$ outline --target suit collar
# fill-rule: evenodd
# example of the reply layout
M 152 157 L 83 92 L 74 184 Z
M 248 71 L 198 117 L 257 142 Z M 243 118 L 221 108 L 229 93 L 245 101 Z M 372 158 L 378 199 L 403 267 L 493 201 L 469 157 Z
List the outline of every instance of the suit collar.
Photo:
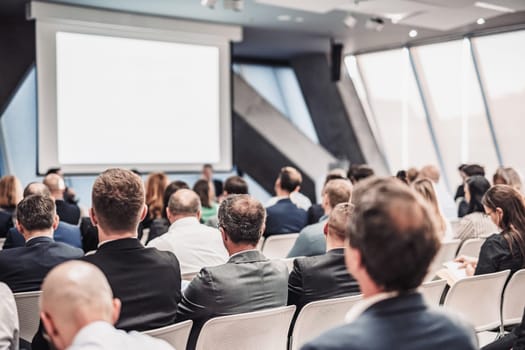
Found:
M 384 298 L 376 302 L 364 310 L 363 314 L 379 315 L 392 314 L 400 314 L 405 313 L 412 310 L 423 309 L 427 307 L 421 294 L 416 292 L 407 292 L 396 296 L 392 296 L 389 298 Z
M 103 244 L 98 247 L 97 251 L 106 250 L 116 250 L 137 249 L 144 248 L 144 247 L 140 241 L 136 238 L 121 238 L 123 239 L 119 239 L 103 242 Z
M 291 197 L 280 197 L 276 203 L 276 204 L 279 203 L 283 204 L 284 203 L 292 203 L 291 199 L 289 198 Z
M 29 247 L 44 243 L 50 243 L 54 242 L 52 238 L 51 237 L 43 236 L 40 236 L 32 238 L 26 242 L 25 246 L 28 247 Z
M 344 248 L 336 248 L 332 249 L 328 251 L 327 250 L 327 254 L 334 255 L 344 255 Z
M 268 260 L 259 250 L 254 249 L 252 250 L 248 250 L 237 253 L 229 257 L 228 263 L 247 263 Z

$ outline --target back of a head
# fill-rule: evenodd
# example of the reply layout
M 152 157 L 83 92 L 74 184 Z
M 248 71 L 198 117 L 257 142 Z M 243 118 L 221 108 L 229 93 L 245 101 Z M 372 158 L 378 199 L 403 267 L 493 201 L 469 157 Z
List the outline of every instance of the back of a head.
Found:
M 483 176 L 479 175 L 469 176 L 465 182 L 469 192 L 470 196 L 470 200 L 468 204 L 468 208 L 467 213 L 480 212 L 484 212 L 483 204 L 482 203 L 482 199 L 485 194 L 490 187 L 490 182 Z
M 432 165 L 425 165 L 420 171 L 420 175 L 419 173 L 420 178 L 427 178 L 434 182 L 434 183 L 438 183 L 440 178 L 440 174 L 439 170 L 436 166 Z
M 224 188 L 223 189 L 228 195 L 235 194 L 248 194 L 248 185 L 245 180 L 241 177 L 239 176 L 232 176 L 228 178 L 227 178 L 224 184 Z
M 0 179 L 0 208 L 14 208 L 22 198 L 22 190 L 20 182 L 15 176 L 11 175 L 7 175 Z
M 408 169 L 406 173 L 407 177 L 407 181 L 410 183 L 414 182 L 418 177 L 419 175 L 419 171 L 417 168 L 413 167 L 412 167 Z
M 34 195 L 30 195 L 22 199 L 22 200 L 17 207 L 16 215 L 18 223 L 27 231 L 38 231 L 47 230 L 53 227 L 53 225 L 56 213 L 55 201 L 49 196 L 36 194 Z
M 187 189 L 181 189 L 172 194 L 169 200 L 168 209 L 172 215 L 191 216 L 196 216 L 201 209 L 201 203 L 198 195 L 194 191 Z
M 363 164 L 353 164 L 349 169 L 348 173 L 348 177 L 355 185 L 355 183 L 372 176 L 375 174 L 373 169 L 368 166 L 369 165 Z
M 421 178 L 412 183 L 412 188 L 422 196 L 435 210 L 439 210 L 439 206 L 436 193 L 434 189 L 433 183 L 431 179 L 425 178 Z
M 40 309 L 47 317 L 52 319 L 59 332 L 64 326 L 73 327 L 78 331 L 85 325 L 95 321 L 113 322 L 113 294 L 106 277 L 95 265 L 79 261 L 70 261 L 61 264 L 52 269 L 43 281 L 40 303 Z
M 145 195 L 143 182 L 139 176 L 127 169 L 113 168 L 105 171 L 94 181 L 92 192 L 92 206 L 100 227 L 109 233 L 136 232 L 144 206 L 145 200 Z
M 64 191 L 66 187 L 63 179 L 60 175 L 53 173 L 46 175 L 43 181 L 43 184 L 47 186 L 51 193 L 59 193 Z
M 485 176 L 485 170 L 481 165 L 475 164 L 467 164 L 469 165 L 464 165 L 461 170 L 467 177 L 476 176 Z
M 202 206 L 207 207 L 211 207 L 212 203 L 211 204 L 210 189 L 210 185 L 209 181 L 202 179 L 200 179 L 195 183 L 193 187 L 193 191 L 196 192 L 200 199 L 201 203 Z
M 297 187 L 301 186 L 302 182 L 302 176 L 300 172 L 296 169 L 292 167 L 288 166 L 284 167 L 280 170 L 279 176 L 280 184 L 281 189 L 291 193 L 297 189 Z
M 337 179 L 348 179 L 347 174 L 347 173 L 344 169 L 338 168 L 337 168 L 329 171 L 325 178 L 324 185 L 326 185 L 329 181 Z
M 330 214 L 327 224 L 329 228 L 329 234 L 332 234 L 336 236 L 341 240 L 344 240 L 349 234 L 349 227 L 351 218 L 351 214 L 353 210 L 353 205 L 348 202 L 345 203 L 341 202 L 334 207 Z
M 166 208 L 168 208 L 168 205 L 171 195 L 180 189 L 189 189 L 189 187 L 187 183 L 183 181 L 176 180 L 176 181 L 171 182 L 166 188 L 163 195 L 163 209 L 162 214 L 164 218 L 166 214 Z
M 33 182 L 28 184 L 25 188 L 23 193 L 23 197 L 28 197 L 26 196 L 38 194 L 46 196 L 50 196 L 51 194 L 48 187 L 42 183 L 38 182 Z
M 151 173 L 148 177 L 145 184 L 146 192 L 146 204 L 148 205 L 149 213 L 150 217 L 155 218 L 160 217 L 162 212 L 163 204 L 163 198 L 164 192 L 168 184 L 168 180 L 167 175 L 161 172 Z
M 327 196 L 330 207 L 333 208 L 339 203 L 350 202 L 352 195 L 352 185 L 350 181 L 346 179 L 347 180 L 339 179 L 335 179 L 330 181 L 326 184 L 324 188 L 324 192 Z
M 266 212 L 262 204 L 257 200 L 249 195 L 243 194 L 231 195 L 225 198 L 221 204 L 218 211 L 218 219 L 219 225 L 233 242 L 237 244 L 244 243 L 255 245 L 257 244 L 264 229 L 264 225 L 266 218 Z
M 367 272 L 376 285 L 386 291 L 396 291 L 405 292 L 415 289 L 422 283 L 430 264 L 439 248 L 440 243 L 436 233 L 436 227 L 434 216 L 426 205 L 412 190 L 395 178 L 376 179 L 361 181 L 356 187 L 356 192 L 362 193 L 355 203 L 355 208 L 352 215 L 349 233 L 349 242 L 351 247 L 360 251 L 362 258 L 362 262 Z M 366 187 L 366 191 L 359 188 Z

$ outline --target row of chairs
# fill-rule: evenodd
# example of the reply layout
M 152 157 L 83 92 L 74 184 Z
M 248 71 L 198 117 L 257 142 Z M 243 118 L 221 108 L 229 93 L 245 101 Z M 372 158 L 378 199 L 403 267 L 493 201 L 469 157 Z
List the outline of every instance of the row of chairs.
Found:
M 458 256 L 465 255 L 467 256 L 478 257 L 482 245 L 486 240 L 482 238 L 475 238 L 471 239 L 467 239 L 461 245 L 461 240 L 457 239 L 443 242 L 440 249 L 436 255 L 429 269 L 429 272 L 426 279 L 428 281 L 434 279 L 437 272 L 444 267 L 443 264 L 453 260 Z

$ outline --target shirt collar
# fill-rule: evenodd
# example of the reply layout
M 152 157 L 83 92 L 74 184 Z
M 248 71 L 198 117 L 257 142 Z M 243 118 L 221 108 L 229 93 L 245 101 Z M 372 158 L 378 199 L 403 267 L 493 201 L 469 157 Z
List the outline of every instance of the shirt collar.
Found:
M 253 249 L 249 249 L 237 252 L 237 253 L 232 254 L 229 258 L 230 259 L 239 255 L 243 254 L 247 252 L 255 251 L 259 251 L 259 250 L 255 248 Z
M 388 299 L 393 298 L 399 295 L 399 293 L 395 291 L 393 292 L 382 292 L 366 298 L 356 303 L 350 310 L 346 315 L 345 320 L 346 323 L 350 323 L 354 321 L 362 314 L 368 309 L 372 306 L 384 300 Z
M 199 220 L 194 216 L 187 216 L 189 217 L 185 217 L 178 219 L 171 224 L 169 230 L 176 229 L 174 228 L 180 227 L 198 224 L 200 224 Z
M 95 321 L 85 326 L 79 330 L 73 340 L 71 347 L 78 344 L 83 344 L 84 338 L 88 339 L 92 337 L 92 334 L 97 334 L 99 335 L 105 333 L 115 327 L 107 322 L 103 321 Z

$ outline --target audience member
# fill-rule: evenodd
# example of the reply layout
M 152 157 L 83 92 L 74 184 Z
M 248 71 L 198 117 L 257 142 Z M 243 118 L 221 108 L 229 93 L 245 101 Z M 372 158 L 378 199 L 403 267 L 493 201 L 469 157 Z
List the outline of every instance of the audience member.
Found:
M 365 299 L 353 307 L 347 316 L 348 324 L 332 329 L 304 346 L 303 350 L 320 349 L 426 349 L 476 349 L 477 341 L 475 333 L 459 321 L 436 309 L 429 308 L 425 303 L 423 297 L 416 290 L 423 281 L 429 266 L 440 246 L 433 214 L 416 194 L 396 179 L 388 179 L 365 181 L 356 187 L 366 186 L 368 191 L 356 202 L 350 225 L 345 256 L 348 270 L 358 282 Z
M 413 183 L 419 176 L 419 171 L 417 168 L 413 167 L 412 167 L 407 170 L 407 180 L 409 184 Z
M 96 226 L 91 221 L 90 217 L 82 217 L 80 223 L 80 229 L 83 249 L 85 253 L 92 252 L 96 250 L 98 246 L 99 242 L 98 235 L 98 230 Z
M 227 178 L 224 184 L 224 189 L 221 197 L 221 201 L 229 195 L 236 194 L 248 194 L 248 185 L 246 181 L 242 177 L 238 176 L 232 176 Z M 217 227 L 218 221 L 217 215 L 206 221 L 206 225 L 213 227 Z
M 193 191 L 195 191 L 200 198 L 201 206 L 201 222 L 204 223 L 208 221 L 209 219 L 217 216 L 217 206 L 213 199 L 214 196 L 212 187 L 210 187 L 210 182 L 203 179 L 196 181 L 193 187 Z
M 326 240 L 324 230 L 329 216 L 333 209 L 337 204 L 346 202 L 347 203 L 351 200 L 352 190 L 351 182 L 347 179 L 336 179 L 327 182 L 324 191 L 322 205 L 325 211 L 325 215 L 322 220 L 315 224 L 310 225 L 303 228 L 293 246 L 288 254 L 288 257 L 308 256 L 312 256 L 324 254 L 326 251 Z
M 57 350 L 108 349 L 174 349 L 164 341 L 153 338 L 134 331 L 129 333 L 115 329 L 114 325 L 119 317 L 121 304 L 119 299 L 113 299 L 113 295 L 110 285 L 102 272 L 93 265 L 78 261 L 73 261 L 59 265 L 50 272 L 43 282 L 40 308 L 42 321 L 53 345 Z
M 490 187 L 490 184 L 486 178 L 480 175 L 476 175 L 467 178 L 465 181 L 464 190 L 464 196 L 467 207 L 466 214 L 461 220 L 455 234 L 455 238 L 464 241 L 470 238 L 485 238 L 498 231 L 497 227 L 490 218 L 485 213 L 482 201 L 484 195 Z
M 16 207 L 22 198 L 22 188 L 19 180 L 14 176 L 8 175 L 0 178 L 0 238 L 5 238 L 10 228 L 14 226 L 13 218 Z
M 522 184 L 520 176 L 516 170 L 510 167 L 499 167 L 493 177 L 493 185 L 501 184 L 508 185 L 516 189 L 521 193 L 522 188 Z
M 189 189 L 189 186 L 183 181 L 179 181 L 177 180 L 170 183 L 166 188 L 163 195 L 163 203 L 162 216 L 159 218 L 153 220 L 150 225 L 150 229 L 148 237 L 146 243 L 150 243 L 149 242 L 165 233 L 169 230 L 170 223 L 167 216 L 167 211 L 169 200 L 171 196 L 175 192 L 180 189 Z
M 59 221 L 58 225 L 53 234 L 53 239 L 57 242 L 65 243 L 77 248 L 82 248 L 81 234 L 79 227 L 67 223 L 62 221 Z M 22 234 L 13 226 L 8 232 L 4 244 L 3 249 L 8 249 L 17 247 L 21 247 L 25 245 L 25 240 Z M 23 194 L 24 198 L 30 195 L 37 194 L 46 196 L 50 196 L 50 191 L 44 184 L 37 182 L 32 182 L 25 187 Z
M 325 215 L 324 209 L 321 204 L 311 204 L 307 211 L 308 222 L 307 220 L 308 225 L 314 224 L 319 222 L 321 218 Z M 322 188 L 318 196 L 322 201 L 324 189 L 327 183 L 332 180 L 337 179 L 348 179 L 346 175 L 346 171 L 344 169 L 336 168 L 329 171 L 325 178 L 323 183 Z
M 267 207 L 267 211 L 266 228 L 264 232 L 265 237 L 276 234 L 293 233 L 299 232 L 307 224 L 307 215 L 305 210 L 300 208 L 291 201 L 290 196 L 292 193 L 300 188 L 302 181 L 302 176 L 295 168 L 289 167 L 283 167 L 280 172 L 275 183 L 275 190 L 278 200 L 274 205 Z
M 201 178 L 209 182 L 211 187 L 213 191 L 213 195 L 209 197 L 213 200 L 219 197 L 223 191 L 223 185 L 222 181 L 213 178 L 213 168 L 211 164 L 204 164 L 202 169 Z
M 222 242 L 222 238 L 220 233 L 216 228 L 212 228 L 199 222 L 201 214 L 201 204 L 198 196 L 194 191 L 186 189 L 181 189 L 174 193 L 170 198 L 167 211 L 167 215 L 171 225 L 167 233 L 151 241 L 147 247 L 154 247 L 160 250 L 169 251 L 175 254 L 179 261 L 182 274 L 195 272 L 199 272 L 201 268 L 211 266 L 219 265 L 225 263 L 228 258 L 228 254 Z
M 5 350 L 19 350 L 19 323 L 17 309 L 12 292 L 6 284 L 0 282 L 0 316 L 1 314 L 0 323 L 0 349 Z
M 436 193 L 434 189 L 434 186 L 431 180 L 426 178 L 421 178 L 413 182 L 411 186 L 414 190 L 420 194 L 421 194 L 432 210 L 437 220 L 438 235 L 441 240 L 448 239 L 452 238 L 453 233 L 450 224 L 444 217 L 439 206 Z
M 5 282 L 13 292 L 23 292 L 39 290 L 45 275 L 56 265 L 67 260 L 79 258 L 84 255 L 82 250 L 53 240 L 53 231 L 58 225 L 58 217 L 56 213 L 55 203 L 51 197 L 39 195 L 30 195 L 22 200 L 17 206 L 16 215 L 17 221 L 16 225 L 18 230 L 24 237 L 26 242 L 25 246 L 0 251 L 0 281 Z
M 439 171 L 437 167 L 432 165 L 427 165 L 422 168 L 419 175 L 420 178 L 428 178 L 433 182 L 435 191 L 437 198 L 438 203 L 442 213 L 447 220 L 452 220 L 457 218 L 457 209 L 454 201 L 452 197 L 444 185 L 440 180 L 441 176 Z
M 396 174 L 396 178 L 403 182 L 404 183 L 408 185 L 409 183 L 407 175 L 407 172 L 404 170 L 399 170 Z
M 66 184 L 66 188 L 64 192 L 64 200 L 69 203 L 72 204 L 77 204 L 78 200 L 76 198 L 76 194 L 74 190 Z M 49 175 L 50 174 L 56 174 L 63 178 L 66 182 L 64 174 L 61 168 L 57 167 L 59 168 L 49 168 L 46 173 L 45 176 Z
M 485 171 L 483 167 L 477 164 L 472 164 L 468 165 L 462 165 L 460 173 L 463 182 L 461 186 L 460 184 L 461 190 L 458 186 L 454 199 L 458 206 L 458 217 L 461 218 L 468 214 L 469 206 L 465 199 L 465 193 L 464 186 L 465 182 L 469 177 L 474 176 L 485 176 Z
M 347 176 L 353 184 L 355 184 L 360 181 L 374 175 L 374 170 L 365 164 L 352 164 L 349 169 Z
M 225 247 L 231 257 L 227 263 L 216 267 L 203 268 L 200 272 L 191 282 L 185 290 L 177 314 L 177 322 L 192 318 L 194 322 L 189 340 L 188 349 L 194 349 L 199 332 L 203 325 L 208 319 L 218 316 L 247 312 L 286 305 L 288 272 L 284 262 L 268 260 L 255 248 L 264 229 L 265 211 L 260 202 L 247 195 L 232 195 L 225 198 L 220 206 L 218 215 L 219 221 L 219 227 Z
M 322 255 L 308 257 L 298 258 L 294 260 L 294 266 L 288 280 L 288 305 L 297 305 L 296 315 L 303 306 L 312 301 L 320 300 L 351 295 L 360 293 L 359 287 L 356 281 L 348 272 L 345 265 L 344 254 L 344 240 L 347 235 L 351 214 L 352 206 L 348 201 L 345 203 L 340 203 L 334 206 L 327 223 L 324 225 L 324 232 L 326 236 L 326 253 Z M 333 180 L 336 181 L 345 181 L 343 180 Z
M 157 173 L 152 173 L 147 177 L 145 185 L 146 197 L 146 204 L 148 208 L 148 213 L 146 217 L 142 222 L 144 228 L 149 228 L 153 220 L 158 219 L 162 217 L 163 203 L 163 195 L 168 184 L 168 178 L 164 173 L 160 172 L 155 172 Z
M 518 270 L 524 268 L 525 244 L 525 203 L 523 197 L 520 192 L 511 186 L 505 185 L 495 185 L 489 189 L 483 197 L 482 202 L 486 214 L 491 218 L 495 225 L 501 229 L 501 233 L 496 233 L 488 237 L 482 246 L 479 254 L 479 258 L 462 256 L 457 258 L 456 261 L 463 263 L 468 276 L 492 273 L 505 270 L 510 268 L 512 274 Z
M 63 221 L 73 225 L 78 225 L 80 218 L 80 208 L 75 204 L 69 203 L 64 200 L 64 194 L 66 187 L 63 179 L 60 175 L 52 173 L 46 176 L 43 181 L 44 185 L 46 185 L 51 193 L 52 197 L 55 201 L 57 213 L 61 221 Z

